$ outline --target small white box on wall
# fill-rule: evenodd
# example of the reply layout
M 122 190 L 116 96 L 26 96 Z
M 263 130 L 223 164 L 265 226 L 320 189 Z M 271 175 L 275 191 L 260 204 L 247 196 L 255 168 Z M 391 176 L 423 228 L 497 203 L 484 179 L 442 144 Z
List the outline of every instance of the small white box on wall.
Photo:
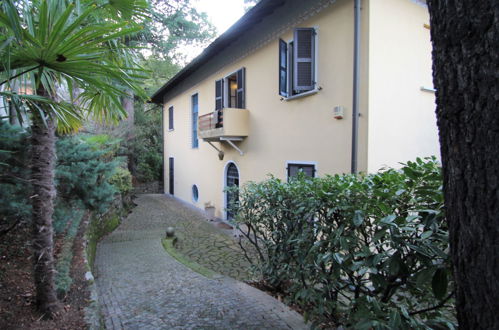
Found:
M 345 108 L 342 106 L 335 106 L 333 110 L 333 117 L 336 119 L 343 119 L 344 115 Z

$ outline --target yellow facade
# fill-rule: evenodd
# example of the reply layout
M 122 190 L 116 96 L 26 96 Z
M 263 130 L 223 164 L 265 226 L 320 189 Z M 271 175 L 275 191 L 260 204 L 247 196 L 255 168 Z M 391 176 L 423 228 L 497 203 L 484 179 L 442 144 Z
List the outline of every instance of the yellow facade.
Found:
M 349 173 L 351 167 L 353 59 L 354 10 L 352 0 L 338 0 L 295 26 L 291 26 L 280 34 L 214 73 L 199 81 L 177 96 L 164 100 L 165 192 L 169 191 L 169 158 L 174 158 L 174 195 L 202 209 L 208 204 L 214 205 L 216 217 L 226 218 L 224 190 L 227 166 L 232 162 L 238 167 L 240 185 L 248 181 L 260 181 L 271 175 L 287 180 L 287 163 L 314 164 L 317 176 L 339 173 Z M 359 172 L 375 170 L 378 163 L 383 164 L 383 157 L 405 161 L 428 152 L 418 147 L 415 152 L 401 152 L 390 145 L 383 146 L 391 126 L 396 126 L 400 118 L 397 113 L 403 103 L 404 113 L 424 112 L 426 118 L 434 112 L 433 95 L 419 90 L 422 85 L 429 84 L 428 77 L 413 76 L 412 71 L 422 70 L 416 65 L 409 64 L 402 77 L 399 68 L 390 68 L 390 61 L 409 62 L 415 59 L 393 59 L 388 53 L 384 62 L 382 54 L 394 47 L 410 48 L 422 46 L 411 37 L 405 39 L 405 44 L 389 45 L 391 36 L 397 31 L 383 29 L 383 17 L 395 14 L 411 17 L 408 30 L 419 30 L 426 35 L 421 38 L 426 48 L 430 33 L 422 26 L 429 21 L 425 9 L 409 0 L 374 0 L 363 2 L 362 15 L 361 91 L 359 133 Z M 219 159 L 217 150 L 199 137 L 199 148 L 192 148 L 192 95 L 198 94 L 199 116 L 213 112 L 215 105 L 215 81 L 236 72 L 241 67 L 245 68 L 247 119 L 237 119 L 232 126 L 242 125 L 248 134 L 242 141 L 233 143 L 243 152 L 243 156 L 227 142 L 213 142 L 214 146 L 224 152 L 223 160 Z M 317 30 L 316 69 L 317 93 L 285 101 L 279 94 L 278 67 L 279 38 L 285 41 L 293 39 L 293 27 L 313 27 Z M 339 105 L 345 109 L 343 119 L 334 119 L 333 109 Z M 173 130 L 168 129 L 169 107 L 173 107 Z M 199 199 L 195 202 L 191 193 L 193 184 L 199 189 Z M 385 2 L 403 3 L 402 8 L 378 5 Z M 378 114 L 394 116 L 381 122 L 375 119 Z M 406 88 L 417 89 L 408 93 L 392 93 Z M 426 61 L 422 64 L 426 74 L 432 65 Z M 405 77 L 410 78 L 412 86 L 405 86 Z M 436 130 L 431 126 L 431 134 L 436 137 Z M 392 90 L 385 91 L 383 85 Z

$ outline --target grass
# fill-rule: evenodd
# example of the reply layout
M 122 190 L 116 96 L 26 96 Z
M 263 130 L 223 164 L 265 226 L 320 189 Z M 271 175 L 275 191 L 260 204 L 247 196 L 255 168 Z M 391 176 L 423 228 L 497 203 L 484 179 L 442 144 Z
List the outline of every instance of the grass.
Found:
M 184 265 L 194 271 L 210 279 L 212 279 L 220 275 L 215 272 L 195 262 L 190 260 L 181 254 L 176 250 L 174 246 L 174 242 L 175 238 L 162 238 L 162 244 L 164 248 L 171 256 Z

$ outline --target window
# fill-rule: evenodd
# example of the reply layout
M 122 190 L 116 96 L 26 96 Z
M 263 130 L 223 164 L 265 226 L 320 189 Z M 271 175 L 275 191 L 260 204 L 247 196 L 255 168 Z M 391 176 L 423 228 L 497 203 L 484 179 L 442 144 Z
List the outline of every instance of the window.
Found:
M 199 198 L 199 194 L 198 187 L 195 185 L 193 185 L 192 188 L 192 198 L 194 202 L 197 202 Z
M 296 28 L 294 31 L 294 39 L 288 43 L 279 39 L 279 94 L 285 97 L 289 97 L 316 89 L 315 55 L 316 51 L 316 32 L 314 28 Z
M 195 95 L 192 95 L 191 105 L 192 109 L 191 113 L 192 115 L 192 148 L 198 148 L 199 145 L 198 138 L 198 94 L 193 94 Z
M 304 173 L 306 176 L 311 177 L 315 177 L 315 165 L 311 164 L 307 164 L 289 163 L 287 169 L 288 181 L 292 178 L 297 176 L 300 172 Z
M 168 128 L 169 130 L 173 130 L 174 128 L 174 117 L 173 119 L 174 111 L 174 107 L 172 106 L 170 106 L 168 110 Z
M 174 159 L 173 157 L 169 157 L 169 193 L 172 195 L 174 195 Z
M 241 68 L 241 69 L 234 73 L 222 79 L 217 80 L 215 83 L 215 110 L 220 110 L 226 107 L 235 108 L 245 108 L 245 68 Z

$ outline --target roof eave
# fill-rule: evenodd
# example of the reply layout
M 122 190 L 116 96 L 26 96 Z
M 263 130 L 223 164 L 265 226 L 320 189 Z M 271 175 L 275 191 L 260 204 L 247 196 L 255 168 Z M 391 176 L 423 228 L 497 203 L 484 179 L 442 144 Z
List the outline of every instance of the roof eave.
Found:
M 246 31 L 247 26 L 256 23 L 271 13 L 276 7 L 280 6 L 286 2 L 286 0 L 262 0 L 251 9 L 225 32 L 214 41 L 198 56 L 187 65 L 172 78 L 167 82 L 151 96 L 151 103 L 162 104 L 164 96 L 171 88 L 189 76 L 189 75 L 215 55 L 220 52 Z

